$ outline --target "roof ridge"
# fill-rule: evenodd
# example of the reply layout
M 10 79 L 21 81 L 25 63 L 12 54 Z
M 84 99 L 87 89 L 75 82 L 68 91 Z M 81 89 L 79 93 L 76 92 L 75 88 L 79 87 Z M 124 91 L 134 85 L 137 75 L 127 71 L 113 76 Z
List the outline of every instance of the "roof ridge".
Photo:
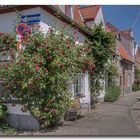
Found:
M 91 7 L 98 6 L 102 6 L 100 5 L 88 5 L 90 6 L 80 7 L 79 5 L 79 9 L 82 9 Z
M 108 25 L 108 24 L 115 28 L 117 31 L 120 31 L 118 28 L 111 23 L 109 22 L 107 22 L 106 25 Z
M 119 29 L 115 26 L 109 22 L 107 22 L 106 25 L 108 25 L 108 24 L 112 26 L 114 28 L 119 32 L 123 34 L 124 35 L 125 35 L 130 38 L 133 39 L 133 37 L 123 32 L 124 31 L 126 30 L 121 30 Z

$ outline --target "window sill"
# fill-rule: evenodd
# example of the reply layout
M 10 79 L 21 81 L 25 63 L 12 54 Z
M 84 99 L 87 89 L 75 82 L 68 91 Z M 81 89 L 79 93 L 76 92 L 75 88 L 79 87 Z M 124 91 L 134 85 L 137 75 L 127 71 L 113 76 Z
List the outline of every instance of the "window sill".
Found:
M 75 96 L 74 94 L 74 98 L 84 98 L 86 96 L 81 94 L 76 94 Z

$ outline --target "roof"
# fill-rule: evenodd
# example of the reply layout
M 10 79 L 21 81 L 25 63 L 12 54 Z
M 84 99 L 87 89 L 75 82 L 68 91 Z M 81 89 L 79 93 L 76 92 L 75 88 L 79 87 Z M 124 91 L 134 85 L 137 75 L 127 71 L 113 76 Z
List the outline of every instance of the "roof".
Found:
M 126 30 L 123 30 L 122 32 L 127 35 L 130 36 L 131 36 L 130 31 L 130 29 Z
M 83 24 L 87 21 L 89 21 L 93 20 L 94 21 L 98 13 L 101 6 L 99 5 L 92 5 L 84 7 L 80 7 L 79 5 L 74 5 L 74 20 L 78 23 L 82 25 L 85 25 Z
M 91 21 L 94 21 L 98 13 L 101 6 L 99 5 L 93 5 L 85 6 L 81 7 L 80 5 L 74 5 L 73 8 L 74 6 L 73 20 L 79 24 L 81 25 L 85 25 L 85 22 L 93 20 Z M 54 5 L 54 7 L 61 11 L 61 10 L 58 5 Z M 68 5 L 67 4 L 65 8 L 68 8 L 66 7 L 70 5 Z M 67 14 L 68 13 L 64 13 L 67 11 L 63 12 L 63 13 Z
M 80 10 L 83 20 L 87 21 L 90 20 L 95 20 L 96 17 L 101 6 L 99 5 L 91 5 L 93 6 L 81 7 Z
M 105 28 L 106 28 L 108 32 L 119 32 L 119 29 L 112 24 L 108 22 L 107 22 L 105 26 Z
M 120 34 L 130 40 L 134 39 L 133 38 L 131 35 L 130 31 L 131 33 L 131 30 L 130 29 L 121 31 L 122 30 L 120 30 L 116 27 L 110 23 L 108 21 L 105 26 L 106 31 L 109 32 L 115 33 L 115 34 L 119 32 Z
M 105 28 L 106 32 L 111 32 L 110 28 L 106 25 L 105 24 Z
M 74 21 L 75 21 L 80 24 L 83 25 L 84 25 L 84 23 L 82 19 L 81 18 L 80 11 L 79 10 L 80 6 L 78 5 L 74 5 Z
M 131 57 L 127 51 L 124 47 L 125 46 L 120 45 L 122 46 L 119 46 L 119 53 L 122 58 L 128 61 L 133 62 L 132 58 Z
M 135 58 L 135 63 L 138 64 L 140 64 L 140 58 L 139 56 L 136 60 Z

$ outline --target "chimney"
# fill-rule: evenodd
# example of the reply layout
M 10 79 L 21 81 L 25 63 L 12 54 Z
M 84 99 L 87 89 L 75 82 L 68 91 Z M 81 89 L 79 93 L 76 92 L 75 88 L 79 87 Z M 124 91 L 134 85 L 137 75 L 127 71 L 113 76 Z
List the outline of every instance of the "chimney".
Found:
M 129 30 L 129 32 L 131 37 L 134 37 L 133 31 L 131 27 Z

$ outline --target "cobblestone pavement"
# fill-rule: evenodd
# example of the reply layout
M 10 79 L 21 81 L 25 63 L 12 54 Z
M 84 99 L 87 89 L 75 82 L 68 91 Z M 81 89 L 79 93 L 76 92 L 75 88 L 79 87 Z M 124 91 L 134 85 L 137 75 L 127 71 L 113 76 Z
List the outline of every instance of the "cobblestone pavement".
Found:
M 83 135 L 88 136 L 106 136 L 110 135 L 117 136 L 127 136 L 129 135 L 134 136 L 139 135 L 140 137 L 140 127 L 137 126 L 140 125 L 140 110 L 135 110 L 134 112 L 133 108 L 136 108 L 136 106 L 140 108 L 140 100 L 137 104 L 137 100 L 136 98 L 140 97 L 140 92 L 138 93 L 139 92 L 131 94 L 130 94 L 123 96 L 120 97 L 117 102 L 111 103 L 102 103 L 97 105 L 96 109 L 92 109 L 86 116 L 76 121 L 72 122 L 66 122 L 61 126 L 60 126 L 54 130 L 47 132 L 41 133 L 43 132 L 24 132 L 17 134 L 20 135 L 41 135 L 48 136 L 46 135 L 57 136 L 72 136 L 74 135 L 79 136 Z

